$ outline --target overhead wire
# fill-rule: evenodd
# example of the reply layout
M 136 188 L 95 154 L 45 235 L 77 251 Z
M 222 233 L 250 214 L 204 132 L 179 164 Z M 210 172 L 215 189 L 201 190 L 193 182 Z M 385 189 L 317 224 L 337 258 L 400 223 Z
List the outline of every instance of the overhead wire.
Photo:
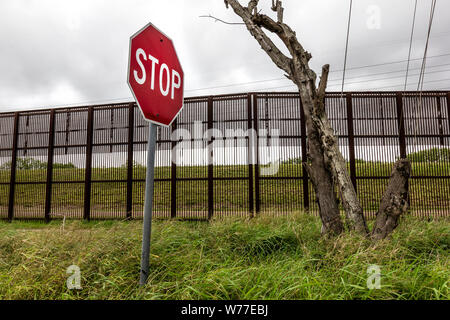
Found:
M 415 25 L 416 18 L 417 6 L 418 0 L 415 0 L 415 4 L 414 9 L 412 26 L 411 31 L 410 40 L 408 57 L 407 64 L 405 82 L 404 87 L 404 91 L 406 91 L 407 87 L 407 83 L 408 79 L 410 62 L 411 57 L 413 40 Z
M 380 89 L 397 88 L 403 88 L 404 83 L 403 82 L 399 84 L 388 85 L 390 86 L 375 87 L 371 87 L 366 89 L 358 89 L 358 91 L 372 91 Z M 267 88 L 252 90 L 252 92 L 256 92 L 263 91 L 279 89 L 284 88 L 292 87 L 293 90 L 297 87 L 293 85 L 289 85 L 291 86 L 277 87 Z M 428 81 L 423 82 L 426 83 L 424 84 L 446 81 L 450 81 L 450 78 L 446 78 L 444 79 L 440 79 Z M 418 82 L 414 82 L 413 85 L 418 84 Z M 338 90 L 334 92 L 336 92 L 341 93 Z M 449 87 L 450 90 L 450 84 L 448 87 Z
M 418 107 L 419 111 L 421 110 L 423 101 L 423 89 L 425 72 L 426 68 L 427 56 L 429 45 L 429 43 L 434 17 L 437 0 L 432 0 L 427 34 L 423 57 L 421 70 L 418 84 L 417 89 L 419 92 L 418 103 Z M 417 102 L 414 108 L 413 113 L 415 122 L 414 139 L 414 146 L 417 147 L 417 117 L 416 112 Z
M 255 83 L 259 83 L 276 81 L 287 80 L 284 76 L 279 78 L 277 78 L 258 80 L 245 82 L 234 84 L 230 84 L 215 86 L 185 90 L 185 92 L 190 92 L 207 90 L 224 88 L 236 86 L 247 85 Z M 364 69 L 368 68 L 384 66 L 402 63 L 409 60 L 399 60 L 395 61 L 383 63 L 367 65 L 358 66 L 349 68 L 346 68 L 347 71 L 354 70 Z M 441 54 L 433 56 L 429 56 L 428 59 L 434 58 L 438 58 L 448 56 L 450 56 L 450 53 Z M 329 72 L 330 74 L 334 73 L 343 72 L 343 68 L 338 70 L 332 70 Z M 410 59 L 410 62 L 422 60 L 422 57 L 418 58 Z M 341 79 L 334 79 L 328 81 L 341 81 Z M 376 75 L 385 74 L 383 73 L 379 73 Z M 418 68 L 413 70 L 419 70 Z M 385 73 L 391 73 L 390 71 Z M 436 66 L 441 66 L 440 64 Z M 414 69 L 409 69 L 412 70 Z M 402 71 L 397 71 L 400 72 Z M 355 78 L 357 77 L 352 77 Z M 346 78 L 349 79 L 351 78 Z
M 352 8 L 353 0 L 350 0 L 349 10 L 347 26 L 346 42 L 344 58 L 343 73 L 342 79 L 341 96 L 341 100 L 343 96 L 344 87 L 345 83 L 345 78 L 347 62 L 348 52 L 348 48 L 350 29 L 351 24 Z
M 403 74 L 402 76 L 388 77 L 375 79 L 365 80 L 350 82 L 345 82 L 348 84 L 354 84 L 367 83 L 377 81 L 382 81 L 386 80 L 399 79 L 399 78 L 403 79 L 404 78 Z M 286 88 L 292 88 L 296 87 L 295 85 L 291 84 L 292 85 L 288 85 L 273 87 L 269 87 L 258 89 L 257 88 L 258 91 L 265 90 L 279 89 Z M 450 72 L 450 69 L 444 69 L 446 70 L 442 70 L 426 72 L 425 74 L 432 74 L 446 72 Z M 341 85 L 339 84 L 333 84 L 328 86 L 328 88 L 331 87 L 336 87 Z M 372 90 L 377 88 L 370 88 L 367 90 Z M 351 78 L 354 79 L 358 79 L 361 77 L 354 77 L 356 78 Z M 421 75 L 418 73 L 413 76 Z M 396 71 L 397 73 L 402 71 Z M 413 69 L 416 70 L 420 70 L 418 69 Z M 417 84 L 417 81 L 416 83 L 413 84 Z M 395 85 L 398 86 L 400 85 Z
M 425 74 L 429 74 L 425 71 L 427 59 L 449 56 L 450 53 L 446 53 L 428 57 L 427 54 L 435 8 L 436 4 L 436 0 L 432 0 L 429 25 L 426 41 L 424 56 L 420 58 L 411 59 L 413 34 L 414 34 L 417 6 L 417 0 L 415 1 L 413 23 L 410 39 L 410 46 L 407 60 L 394 61 L 383 63 L 359 66 L 347 68 L 348 50 L 352 14 L 353 0 L 350 0 L 347 27 L 346 41 L 343 70 L 332 70 L 330 73 L 342 72 L 341 95 L 341 101 L 343 97 L 343 91 L 345 86 L 346 72 L 349 70 L 355 70 L 389 65 L 407 62 L 406 74 L 404 88 L 406 90 L 408 78 L 410 76 L 409 71 L 419 69 L 409 69 L 412 61 L 422 60 L 421 72 L 419 73 L 418 91 L 420 91 L 420 100 L 419 104 L 421 105 L 423 86 L 424 83 L 436 82 L 441 81 L 446 81 L 446 79 L 424 82 L 423 79 Z M 230 87 L 282 80 L 286 78 L 275 78 L 273 79 L 268 79 L 252 81 L 241 83 L 185 90 L 185 92 L 191 92 Z M 107 103 L 113 101 L 132 99 L 132 97 L 125 97 L 119 98 L 105 100 L 87 101 L 64 104 L 52 106 L 52 107 L 82 105 L 80 104 L 101 103 Z M 392 78 L 385 78 L 352 82 L 355 83 L 362 83 L 392 79 Z M 270 88 L 258 89 L 252 91 L 257 91 L 292 87 L 293 85 Z M 366 76 L 362 76 L 362 78 L 370 76 L 388 74 L 402 71 L 393 71 L 389 72 L 374 74 Z M 375 89 L 381 89 L 385 87 L 372 88 Z M 353 77 L 352 79 L 356 79 L 361 77 Z M 438 72 L 429 72 L 433 74 Z M 337 79 L 328 81 L 337 81 Z M 445 64 L 437 66 L 445 66 Z

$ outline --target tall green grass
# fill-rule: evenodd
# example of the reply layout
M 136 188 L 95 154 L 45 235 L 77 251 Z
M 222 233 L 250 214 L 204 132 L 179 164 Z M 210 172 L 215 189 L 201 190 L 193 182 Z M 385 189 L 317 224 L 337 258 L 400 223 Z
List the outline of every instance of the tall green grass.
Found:
M 151 268 L 148 284 L 142 288 L 138 287 L 141 238 L 141 223 L 137 221 L 127 222 L 114 221 L 86 223 L 72 220 L 62 229 L 61 222 L 54 221 L 48 225 L 22 222 L 0 223 L 0 298 L 5 299 L 449 299 L 449 266 L 450 226 L 447 220 L 429 222 L 412 218 L 405 218 L 390 240 L 374 243 L 353 234 L 346 234 L 334 239 L 323 239 L 320 235 L 320 220 L 304 214 L 286 217 L 259 217 L 249 220 L 240 219 L 214 220 L 209 223 L 201 222 L 157 221 L 153 224 Z M 67 290 L 66 285 L 66 268 L 74 264 L 81 268 L 81 290 Z M 375 263 L 381 267 L 381 289 L 368 290 L 367 285 L 367 267 Z
M 218 178 L 245 177 L 242 181 L 224 179 L 216 182 L 215 207 L 217 211 L 248 211 L 247 195 L 249 187 L 245 178 L 248 174 L 248 166 L 236 166 L 215 166 L 213 175 Z M 289 204 L 294 208 L 301 208 L 303 204 L 303 186 L 301 180 L 260 180 L 262 206 L 264 210 L 277 211 Z M 84 204 L 84 169 L 62 168 L 54 168 L 53 181 L 76 181 L 80 183 L 53 184 L 52 201 L 54 207 L 73 208 L 82 208 Z M 450 184 L 444 179 L 411 179 L 411 205 L 414 210 L 433 209 L 442 209 L 450 205 Z M 17 182 L 42 182 L 42 184 L 21 184 L 16 187 L 16 205 L 28 208 L 36 208 L 39 213 L 45 202 L 45 192 L 46 170 L 17 170 Z M 92 203 L 100 212 L 126 206 L 126 182 L 117 183 L 105 182 L 103 183 L 94 183 L 92 189 Z M 208 186 L 207 181 L 184 181 L 177 184 L 177 208 L 194 211 L 202 210 L 207 206 Z M 364 210 L 377 210 L 384 190 L 389 179 L 360 179 L 356 184 Z M 413 163 L 413 176 L 450 176 L 450 167 L 447 162 L 433 163 Z M 382 176 L 389 177 L 393 163 L 367 162 L 356 164 L 356 176 Z M 92 177 L 93 181 L 110 180 L 119 180 L 126 181 L 127 175 L 126 168 L 93 168 Z M 170 182 L 156 182 L 157 191 L 154 201 L 155 210 L 163 211 L 171 207 Z M 177 178 L 207 178 L 207 166 L 177 167 Z M 281 164 L 277 177 L 301 176 L 302 168 L 300 164 Z M 145 183 L 136 181 L 133 196 L 133 204 L 136 210 L 141 210 L 144 203 L 143 193 L 138 191 Z M 155 171 L 155 178 L 170 178 L 171 167 L 158 167 Z M 135 166 L 133 174 L 134 179 L 145 179 L 145 167 Z M 0 192 L 0 205 L 6 213 L 9 192 Z M 10 172 L 6 170 L 0 170 L 0 182 L 9 182 Z M 311 189 L 312 200 L 314 204 L 314 193 Z

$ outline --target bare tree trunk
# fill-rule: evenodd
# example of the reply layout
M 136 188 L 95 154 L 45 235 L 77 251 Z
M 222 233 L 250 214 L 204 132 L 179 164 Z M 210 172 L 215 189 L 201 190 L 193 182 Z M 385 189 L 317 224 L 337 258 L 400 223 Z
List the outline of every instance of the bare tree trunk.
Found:
M 320 139 L 320 135 L 313 123 L 311 115 L 314 111 L 314 105 L 316 101 L 317 91 L 315 86 L 316 74 L 307 66 L 311 55 L 305 51 L 297 40 L 293 31 L 286 25 L 282 23 L 283 15 L 283 9 L 280 1 L 272 2 L 272 10 L 277 11 L 278 23 L 267 16 L 259 14 L 257 10 L 258 0 L 250 0 L 248 7 L 244 7 L 236 0 L 225 0 L 226 4 L 231 6 L 235 13 L 242 18 L 252 36 L 258 41 L 262 48 L 279 68 L 287 73 L 287 77 L 295 83 L 299 89 L 306 121 L 308 140 L 308 154 L 311 164 L 303 163 L 311 178 L 319 207 L 319 213 L 323 224 L 322 233 L 340 234 L 343 228 L 339 212 L 338 203 L 334 191 L 333 176 L 331 170 L 326 164 L 323 156 L 324 152 Z M 261 28 L 263 27 L 277 34 L 291 52 L 292 58 L 285 56 L 274 44 Z
M 317 129 L 320 134 L 321 143 L 324 150 L 324 158 L 329 167 L 331 167 L 338 187 L 347 219 L 347 224 L 350 230 L 354 230 L 365 235 L 369 233 L 363 213 L 363 209 L 357 197 L 356 192 L 348 174 L 346 162 L 339 149 L 338 142 L 333 129 L 325 111 L 324 100 L 325 91 L 329 72 L 329 65 L 325 65 L 322 70 L 322 75 L 318 91 L 324 96 L 319 96 L 316 102 L 315 112 L 312 115 L 312 120 Z
M 311 162 L 310 166 L 304 159 L 303 166 L 311 179 L 311 180 L 316 196 L 319 209 L 319 214 L 322 221 L 322 233 L 326 234 L 330 233 L 335 234 L 340 234 L 343 230 L 343 226 L 340 217 L 338 204 L 334 190 L 334 184 L 331 171 L 326 166 L 324 160 L 322 147 L 320 143 L 320 138 L 318 133 L 315 129 L 310 115 L 307 116 L 305 112 L 308 141 L 308 158 Z M 308 109 L 308 113 L 312 112 Z M 304 102 L 301 103 L 305 106 Z
M 400 216 L 408 210 L 409 206 L 408 199 L 409 183 L 409 179 L 411 171 L 411 165 L 408 159 L 401 159 L 396 162 L 392 170 L 388 186 L 382 198 L 374 226 L 372 230 L 371 237 L 376 240 L 384 239 L 393 232 L 393 230 L 397 227 Z
M 302 102 L 306 120 L 308 140 L 308 157 L 312 164 L 303 163 L 311 178 L 319 205 L 319 211 L 323 224 L 323 233 L 341 233 L 343 228 L 339 213 L 337 200 L 334 191 L 334 183 L 337 184 L 345 211 L 349 229 L 366 236 L 369 234 L 362 208 L 350 179 L 347 169 L 346 162 L 341 153 L 333 129 L 325 111 L 325 92 L 328 80 L 329 66 L 324 65 L 319 85 L 316 89 L 316 74 L 309 67 L 310 53 L 306 51 L 298 41 L 295 33 L 287 24 L 283 23 L 283 11 L 282 2 L 278 0 L 272 0 L 272 10 L 277 12 L 277 22 L 263 14 L 259 14 L 257 8 L 259 0 L 253 0 L 249 1 L 248 7 L 243 7 L 238 0 L 225 0 L 226 7 L 231 6 L 235 13 L 240 16 L 251 34 L 258 42 L 275 64 L 286 73 L 286 77 L 291 80 L 297 85 Z M 386 193 L 391 195 L 382 206 L 379 216 L 379 221 L 377 234 L 389 234 L 395 227 L 397 219 L 393 218 L 401 214 L 404 194 L 393 195 L 389 187 Z M 291 57 L 288 57 L 281 52 L 263 30 L 263 28 L 279 37 L 289 51 Z M 406 173 L 406 164 L 401 165 L 399 161 L 395 166 L 399 173 L 403 171 L 402 177 L 407 181 L 409 177 Z M 402 180 L 394 174 L 391 182 L 394 189 L 400 186 Z M 389 205 L 390 200 L 398 202 Z

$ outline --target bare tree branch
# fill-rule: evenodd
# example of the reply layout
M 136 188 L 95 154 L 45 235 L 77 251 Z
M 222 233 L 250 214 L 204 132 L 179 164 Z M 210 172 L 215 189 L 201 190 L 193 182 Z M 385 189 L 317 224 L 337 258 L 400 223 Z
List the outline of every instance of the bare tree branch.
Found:
M 323 66 L 321 79 L 316 89 L 316 75 L 309 65 L 311 54 L 305 50 L 298 40 L 295 33 L 287 24 L 283 23 L 283 9 L 281 0 L 272 0 L 272 10 L 277 12 L 277 22 L 268 16 L 257 12 L 258 0 L 251 0 L 247 7 L 242 7 L 238 0 L 225 0 L 226 4 L 231 6 L 236 14 L 240 16 L 250 32 L 276 65 L 287 73 L 286 77 L 292 80 L 298 87 L 305 117 L 308 140 L 307 144 L 309 164 L 304 161 L 303 166 L 310 176 L 316 195 L 319 207 L 319 211 L 325 232 L 340 233 L 342 229 L 337 201 L 334 192 L 334 184 L 338 186 L 339 191 L 345 211 L 349 228 L 367 236 L 369 232 L 365 220 L 362 207 L 348 173 L 347 163 L 339 149 L 338 142 L 325 110 L 325 93 L 327 85 L 329 70 L 329 65 Z M 408 182 L 410 169 L 408 163 L 398 162 L 395 166 L 398 170 L 393 173 L 387 190 L 383 199 L 377 219 L 376 229 L 371 236 L 376 239 L 384 238 L 396 227 L 398 218 L 407 206 Z M 264 29 L 277 35 L 289 51 L 291 57 L 286 56 L 277 48 L 263 30 Z
M 245 25 L 245 23 L 240 23 L 228 22 L 221 19 L 215 17 L 209 14 L 210 15 L 203 15 L 198 17 L 205 18 L 210 18 L 215 20 L 215 22 L 219 21 L 220 22 L 225 23 L 223 24 L 234 25 Z
M 330 68 L 329 64 L 327 64 L 322 67 L 322 73 L 318 89 L 318 98 L 320 101 L 324 101 L 325 97 L 325 93 L 327 85 L 329 72 L 329 68 Z
M 298 87 L 302 102 L 307 126 L 308 142 L 308 157 L 311 161 L 311 167 L 305 166 L 306 170 L 309 171 L 318 200 L 323 224 L 326 229 L 338 232 L 341 228 L 336 198 L 334 192 L 334 182 L 338 185 L 350 229 L 357 231 L 367 236 L 368 230 L 364 218 L 362 208 L 348 174 L 345 161 L 339 149 L 336 136 L 325 112 L 325 92 L 328 78 L 329 66 L 324 66 L 320 83 L 316 89 L 316 75 L 309 65 L 311 54 L 307 52 L 299 42 L 294 31 L 288 25 L 283 22 L 283 11 L 282 2 L 278 0 L 272 2 L 272 10 L 276 11 L 278 18 L 277 22 L 266 15 L 258 13 L 256 9 L 258 1 L 250 1 L 248 8 L 242 7 L 238 0 L 227 0 L 227 4 L 231 6 L 236 14 L 242 18 L 250 32 L 276 65 L 287 73 L 289 77 Z M 277 35 L 289 51 L 291 58 L 285 56 L 273 43 L 263 30 L 264 29 Z
M 298 41 L 296 37 L 296 33 L 287 25 L 283 23 L 276 22 L 266 15 L 258 13 L 252 16 L 252 20 L 256 25 L 265 29 L 277 35 L 284 44 L 291 54 L 294 65 L 298 70 L 305 70 L 302 72 L 298 73 L 299 81 L 304 82 L 313 81 L 315 87 L 316 74 L 310 69 L 308 63 L 312 56 L 303 47 Z
M 248 30 L 261 46 L 263 50 L 267 53 L 273 62 L 281 69 L 290 75 L 292 74 L 291 63 L 292 63 L 291 59 L 284 55 L 275 45 L 272 41 L 259 26 L 252 21 L 253 16 L 249 10 L 249 8 L 245 8 L 240 4 L 238 0 L 226 0 L 227 4 L 229 4 L 237 15 L 240 16 L 246 25 Z M 255 1 L 250 1 L 249 6 L 251 10 L 256 10 L 256 6 L 259 1 L 253 0 Z M 254 15 L 257 15 L 256 11 Z
M 279 23 L 283 23 L 283 15 L 284 9 L 282 6 L 282 1 L 278 0 L 272 0 L 272 5 L 271 9 L 275 12 L 277 12 L 277 20 Z
M 248 7 L 247 7 L 250 14 L 256 14 L 257 12 L 257 7 L 259 0 L 252 0 L 250 1 L 249 2 Z

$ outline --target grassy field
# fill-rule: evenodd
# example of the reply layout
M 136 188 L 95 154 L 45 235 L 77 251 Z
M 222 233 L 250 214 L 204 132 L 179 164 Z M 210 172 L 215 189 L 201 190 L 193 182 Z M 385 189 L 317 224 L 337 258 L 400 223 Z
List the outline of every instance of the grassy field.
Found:
M 298 210 L 302 208 L 302 200 L 303 189 L 301 180 L 261 180 L 261 197 L 262 209 L 270 211 L 283 210 Z M 79 183 L 54 184 L 52 196 L 53 207 L 63 211 L 72 208 L 82 208 L 84 201 L 84 169 L 56 168 L 53 174 L 53 181 L 78 181 Z M 414 179 L 411 182 L 411 201 L 413 209 L 441 209 L 450 207 L 450 184 L 448 180 Z M 221 180 L 215 182 L 214 199 L 215 211 L 248 211 L 248 180 Z M 97 211 L 124 210 L 126 203 L 126 183 L 92 183 L 92 207 Z M 207 209 L 207 181 L 183 181 L 177 183 L 177 208 L 195 211 L 201 211 Z M 42 212 L 45 199 L 45 184 L 19 184 L 16 188 L 16 204 L 24 208 L 41 208 L 37 210 Z M 387 179 L 365 180 L 358 180 L 358 192 L 365 210 L 377 210 L 382 195 L 387 183 Z M 413 174 L 417 176 L 450 176 L 450 166 L 447 162 L 439 163 L 415 162 L 413 166 Z M 357 176 L 388 176 L 393 164 L 385 163 L 366 162 L 357 164 L 356 168 Z M 105 180 L 126 180 L 126 168 L 93 168 L 92 179 L 96 181 Z M 170 182 L 156 182 L 155 210 L 168 210 L 170 206 Z M 248 166 L 214 166 L 214 177 L 220 178 L 235 177 L 247 177 Z M 46 182 L 46 171 L 41 169 L 17 170 L 17 182 Z M 177 167 L 177 178 L 207 178 L 207 167 Z M 301 164 L 282 164 L 276 177 L 301 176 Z M 143 191 L 144 182 L 136 182 L 133 194 L 133 203 L 136 210 L 141 210 L 144 202 Z M 7 185 L 0 185 L 0 211 L 6 212 L 8 201 Z M 158 167 L 155 173 L 155 178 L 170 178 L 171 167 Z M 145 167 L 137 166 L 134 171 L 133 179 L 145 179 Z M 0 170 L 0 182 L 9 182 L 9 170 Z M 314 197 L 311 189 L 312 201 L 314 204 Z
M 449 299 L 450 243 L 450 226 L 448 220 L 434 222 L 405 218 L 391 239 L 374 244 L 356 235 L 347 234 L 332 240 L 320 238 L 320 220 L 307 214 L 276 218 L 260 217 L 249 220 L 214 220 L 209 223 L 195 222 L 155 221 L 153 228 L 150 282 L 143 288 L 138 287 L 141 237 L 141 223 L 112 221 L 87 223 L 72 220 L 62 229 L 61 222 L 54 221 L 47 225 L 34 222 L 0 222 L 0 299 Z M 67 290 L 66 285 L 66 268 L 76 264 L 81 270 L 81 290 Z M 373 263 L 381 267 L 381 289 L 368 290 L 367 285 L 367 267 Z

